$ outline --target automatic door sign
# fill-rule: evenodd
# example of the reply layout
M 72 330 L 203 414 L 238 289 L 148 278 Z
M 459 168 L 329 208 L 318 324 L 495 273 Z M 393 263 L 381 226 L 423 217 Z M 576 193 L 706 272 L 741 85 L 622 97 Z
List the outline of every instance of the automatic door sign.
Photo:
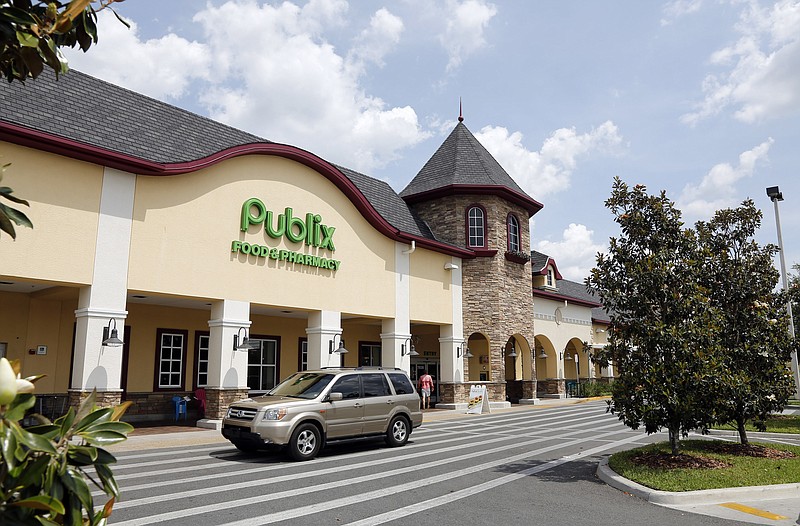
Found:
M 490 412 L 489 402 L 487 394 L 487 390 L 485 385 L 473 385 L 470 389 L 469 399 L 468 403 L 467 414 L 481 414 L 483 411 Z

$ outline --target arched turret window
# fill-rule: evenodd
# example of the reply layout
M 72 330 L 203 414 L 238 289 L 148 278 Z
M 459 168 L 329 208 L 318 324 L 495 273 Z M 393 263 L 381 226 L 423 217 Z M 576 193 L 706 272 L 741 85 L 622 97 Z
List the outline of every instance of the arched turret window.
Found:
M 485 213 L 484 209 L 476 204 L 467 209 L 467 246 L 473 248 L 485 248 L 486 244 Z
M 513 214 L 508 214 L 507 223 L 508 250 L 512 252 L 521 252 L 520 233 L 520 226 L 517 217 Z

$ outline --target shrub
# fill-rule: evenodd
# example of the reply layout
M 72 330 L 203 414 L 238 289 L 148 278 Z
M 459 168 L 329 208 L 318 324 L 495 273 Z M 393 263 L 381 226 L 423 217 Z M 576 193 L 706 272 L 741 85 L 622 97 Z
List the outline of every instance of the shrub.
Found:
M 81 404 L 77 411 L 73 408 L 53 422 L 40 415 L 34 415 L 39 424 L 25 429 L 20 422 L 35 403 L 32 383 L 40 377 L 19 378 L 19 365 L 0 357 L 0 524 L 11 526 L 32 524 L 43 525 L 104 525 L 120 492 L 110 466 L 117 460 L 102 447 L 125 441 L 133 426 L 118 420 L 129 407 L 130 402 L 111 408 L 95 408 L 96 392 L 92 392 Z M 95 510 L 90 483 L 104 491 L 109 498 L 101 509 Z M 96 478 L 87 471 L 90 467 Z

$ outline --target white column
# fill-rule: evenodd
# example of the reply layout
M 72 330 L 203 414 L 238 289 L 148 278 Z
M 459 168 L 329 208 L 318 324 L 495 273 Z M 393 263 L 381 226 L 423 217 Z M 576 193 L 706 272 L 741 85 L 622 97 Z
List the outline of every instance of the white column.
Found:
M 410 341 L 406 341 L 411 337 L 410 326 L 410 265 L 411 255 L 415 250 L 414 243 L 410 246 L 403 243 L 397 242 L 395 246 L 395 319 L 385 319 L 382 323 L 382 331 L 380 335 L 382 343 L 382 349 L 381 364 L 386 367 L 398 367 L 410 373 L 410 356 L 402 356 L 403 345 L 408 353 L 410 346 Z
M 404 324 L 395 319 L 384 319 L 382 322 L 382 333 L 380 334 L 382 345 L 382 366 L 387 367 L 394 367 L 402 369 L 410 374 L 410 355 L 401 356 L 404 348 L 406 353 L 409 353 L 411 342 L 410 326 L 407 322 Z
M 211 310 L 211 318 L 208 323 L 209 327 L 208 376 L 207 388 L 247 389 L 247 374 L 248 352 L 234 350 L 234 337 L 238 335 L 240 328 L 246 328 L 248 336 L 251 324 L 250 317 L 250 302 L 227 300 L 222 300 L 214 303 Z
M 342 335 L 341 320 L 341 313 L 336 311 L 317 311 L 309 314 L 308 321 L 308 327 L 306 331 L 308 338 L 307 352 L 308 368 L 312 370 L 324 367 L 338 367 L 341 363 L 341 358 L 339 354 L 330 354 L 331 342 L 335 341 L 336 348 Z
M 92 285 L 81 289 L 79 296 L 79 308 L 75 311 L 76 323 L 75 350 L 70 388 L 76 390 L 119 391 L 121 384 L 122 347 L 106 347 L 102 346 L 103 330 L 113 317 L 120 339 L 124 339 L 124 321 L 127 316 L 126 303 L 128 267 L 136 175 L 109 168 L 105 168 L 101 192 L 95 251 Z
M 453 257 L 448 267 L 450 274 L 452 321 L 452 325 L 445 325 L 440 328 L 440 367 L 441 381 L 446 382 L 462 383 L 464 379 L 463 357 L 457 357 L 457 348 L 464 343 L 463 326 L 462 268 L 462 258 Z M 466 352 L 466 344 L 464 344 L 462 352 Z

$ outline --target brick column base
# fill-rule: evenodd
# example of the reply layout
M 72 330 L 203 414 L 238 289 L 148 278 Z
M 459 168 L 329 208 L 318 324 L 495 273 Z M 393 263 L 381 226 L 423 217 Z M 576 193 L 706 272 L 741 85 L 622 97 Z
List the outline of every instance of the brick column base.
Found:
M 247 398 L 249 395 L 249 388 L 209 388 L 205 388 L 206 396 L 205 419 L 218 420 L 223 418 L 229 406 L 234 402 Z
M 486 385 L 488 398 L 491 403 L 506 403 L 506 386 L 505 382 L 498 383 L 484 382 L 452 383 L 440 383 L 439 394 L 440 398 L 436 405 L 438 408 L 461 409 L 466 409 L 469 399 L 469 393 L 472 385 Z
M 540 398 L 566 398 L 566 388 L 564 379 L 548 379 L 546 380 L 539 380 L 537 383 L 537 393 Z
M 113 407 L 121 404 L 122 390 L 117 390 L 115 391 L 97 391 L 95 404 L 99 408 Z M 74 390 L 70 389 L 68 392 L 68 406 L 74 408 L 76 413 L 82 401 L 91 395 L 92 391 L 82 390 Z

